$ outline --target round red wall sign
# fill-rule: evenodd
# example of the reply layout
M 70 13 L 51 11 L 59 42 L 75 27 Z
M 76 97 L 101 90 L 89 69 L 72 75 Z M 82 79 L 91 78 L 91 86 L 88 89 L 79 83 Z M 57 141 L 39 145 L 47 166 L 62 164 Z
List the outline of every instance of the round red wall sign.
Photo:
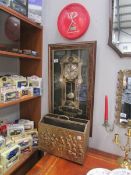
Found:
M 58 29 L 61 35 L 66 38 L 70 39 L 74 39 L 78 38 L 84 34 L 88 28 L 90 23 L 90 17 L 88 12 L 83 5 L 82 5 L 78 3 L 73 3 L 68 5 L 60 12 L 57 23 Z

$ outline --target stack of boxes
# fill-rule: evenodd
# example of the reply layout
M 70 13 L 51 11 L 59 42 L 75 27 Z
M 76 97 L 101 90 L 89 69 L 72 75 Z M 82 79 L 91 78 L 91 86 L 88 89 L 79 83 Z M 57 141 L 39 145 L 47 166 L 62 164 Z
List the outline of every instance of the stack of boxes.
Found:
M 39 24 L 42 24 L 42 0 L 0 0 L 0 4 L 3 5 L 10 7 L 16 11 L 22 14 L 23 15 L 28 16 L 28 18 L 29 18 L 35 22 Z
M 0 136 L 0 175 L 2 175 L 19 160 L 20 156 L 25 153 L 30 152 L 33 150 L 31 149 L 38 146 L 38 133 L 37 129 L 34 129 L 34 122 L 29 120 L 27 120 L 21 119 L 23 120 L 19 120 L 17 124 L 8 124 L 7 127 L 7 133 L 6 137 L 2 136 Z
M 26 0 L 0 0 L 0 4 L 3 5 L 10 7 L 16 11 L 26 16 L 28 15 L 28 1 Z
M 16 75 L 12 75 L 10 76 L 2 76 L 0 79 L 0 101 L 1 103 L 8 102 L 14 100 L 16 100 L 24 96 L 38 96 L 42 95 L 42 78 L 35 76 L 27 77 L 27 78 L 22 76 Z

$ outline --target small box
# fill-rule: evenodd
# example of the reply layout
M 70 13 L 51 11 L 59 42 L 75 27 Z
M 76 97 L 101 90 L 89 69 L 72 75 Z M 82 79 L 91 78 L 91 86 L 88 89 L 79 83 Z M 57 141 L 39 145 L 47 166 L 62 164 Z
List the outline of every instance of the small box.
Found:
M 5 147 L 5 138 L 1 136 L 0 137 L 0 150 Z
M 37 76 L 32 76 L 27 78 L 30 90 L 31 90 L 31 94 L 34 96 L 38 96 L 42 95 L 42 88 L 43 90 L 42 86 L 43 88 L 42 83 L 42 78 Z
M 38 147 L 38 133 L 37 129 L 33 129 L 31 130 L 25 131 L 25 135 L 30 135 L 32 138 L 32 147 Z
M 27 16 L 28 12 L 28 4 L 27 0 L 11 0 L 11 4 L 10 5 L 12 9 L 22 14 L 23 15 Z
M 9 77 L 11 76 L 3 76 L 1 77 L 0 78 L 0 85 L 1 89 L 3 87 L 9 87 L 13 86 L 13 82 L 11 78 Z
M 29 18 L 35 22 L 41 24 L 42 24 L 42 0 L 28 0 L 28 18 Z
M 20 151 L 20 147 L 17 145 L 13 145 L 12 147 L 1 150 L 0 155 L 1 159 L 0 157 L 0 164 L 3 168 L 4 173 L 11 167 L 16 163 L 16 161 L 20 160 L 19 159 Z
M 9 125 L 7 128 L 7 135 L 10 136 L 20 135 L 24 133 L 24 125 L 20 124 L 12 124 L 14 125 Z
M 13 87 L 6 87 L 0 88 L 0 102 L 3 102 L 1 103 L 6 102 L 7 102 L 18 99 L 19 97 L 19 93 L 17 89 L 18 88 L 11 86 Z
M 12 75 L 11 77 L 13 84 L 16 88 L 27 87 L 28 85 L 28 83 L 26 77 L 21 76 L 17 75 Z
M 14 144 L 14 142 L 11 137 L 6 137 L 5 140 L 5 147 L 8 148 L 12 147 Z
M 10 5 L 10 0 L 0 0 L 0 5 L 4 5 L 9 7 Z
M 32 149 L 32 137 L 30 136 L 21 136 L 17 137 L 13 137 L 15 138 L 14 141 L 14 142 L 20 146 L 20 152 L 22 153 L 27 152 L 28 149 L 29 153 Z
M 25 130 L 30 130 L 34 129 L 34 121 L 32 121 L 24 119 L 21 119 L 17 122 L 20 124 L 24 125 L 24 130 L 27 131 Z
M 38 127 L 39 139 L 39 148 L 51 154 L 53 154 L 59 157 L 66 158 L 64 159 L 70 160 L 77 163 L 82 164 L 84 163 L 85 155 L 86 152 L 89 139 L 88 140 L 89 136 L 90 123 L 88 120 L 70 117 L 71 118 L 66 117 L 62 115 L 54 114 L 46 114 L 41 120 Z
M 2 123 L 1 125 L 0 123 L 0 135 L 6 137 L 7 135 L 7 124 Z

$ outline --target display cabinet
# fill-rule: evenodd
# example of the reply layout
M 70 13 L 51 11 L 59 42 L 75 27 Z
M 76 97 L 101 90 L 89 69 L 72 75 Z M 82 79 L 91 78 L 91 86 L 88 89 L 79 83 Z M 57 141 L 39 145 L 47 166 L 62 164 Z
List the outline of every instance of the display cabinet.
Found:
M 20 20 L 20 48 L 21 50 L 25 49 L 34 50 L 38 52 L 38 56 L 35 56 L 17 53 L 5 50 L 0 49 L 0 57 L 5 60 L 5 57 L 9 57 L 11 59 L 19 59 L 20 75 L 25 76 L 29 76 L 36 75 L 40 77 L 42 77 L 42 44 L 43 30 L 42 26 L 38 25 L 26 17 L 15 11 L 7 7 L 0 5 L 0 11 L 9 15 L 9 16 L 13 16 Z M 0 110 L 3 108 L 7 108 L 8 111 L 8 106 L 10 106 L 18 104 L 20 107 L 19 106 L 20 112 L 20 118 L 22 118 L 32 120 L 35 122 L 35 126 L 36 128 L 41 117 L 41 98 L 40 96 L 36 96 L 34 97 L 23 97 L 20 99 L 15 101 L 3 103 L 0 103 Z M 21 166 L 25 166 L 26 165 L 25 161 L 30 159 L 30 155 L 34 159 L 32 164 L 35 163 L 35 159 L 37 161 L 39 156 L 38 155 L 36 150 L 30 154 L 25 156 L 25 158 L 22 158 L 22 161 L 18 163 L 18 167 L 17 168 L 17 164 L 13 170 L 10 170 L 11 174 L 15 174 L 16 168 L 23 169 L 25 168 Z M 25 167 L 26 171 L 27 171 L 28 167 Z

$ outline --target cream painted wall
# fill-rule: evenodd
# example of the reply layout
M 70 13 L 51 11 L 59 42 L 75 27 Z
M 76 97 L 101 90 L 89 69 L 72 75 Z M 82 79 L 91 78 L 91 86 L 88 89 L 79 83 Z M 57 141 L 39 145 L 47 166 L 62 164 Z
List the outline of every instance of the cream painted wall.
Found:
M 117 76 L 117 72 L 121 69 L 131 69 L 131 58 L 121 58 L 108 46 L 109 20 L 109 0 L 69 0 L 55 0 L 55 2 L 51 0 L 44 0 L 43 15 L 44 35 L 43 54 L 44 52 L 43 67 L 44 89 L 44 93 L 42 103 L 42 115 L 48 112 L 48 53 L 48 44 L 53 43 L 68 43 L 73 42 L 92 41 L 97 40 L 96 68 L 95 88 L 94 103 L 94 111 L 93 116 L 94 120 L 93 125 L 93 135 L 89 141 L 89 145 L 94 148 L 108 152 L 117 154 L 121 154 L 120 150 L 117 146 L 112 143 L 113 136 L 115 132 L 119 132 L 121 135 L 122 142 L 124 142 L 125 135 L 124 137 L 125 130 L 115 127 L 114 133 L 107 133 L 102 125 L 104 116 L 104 98 L 107 94 L 109 98 L 109 122 L 112 123 L 114 119 L 115 107 L 116 92 Z M 90 14 L 91 22 L 88 30 L 83 36 L 76 40 L 72 41 L 63 38 L 59 33 L 57 29 L 57 19 L 60 12 L 65 5 L 75 2 L 80 3 L 86 7 Z

